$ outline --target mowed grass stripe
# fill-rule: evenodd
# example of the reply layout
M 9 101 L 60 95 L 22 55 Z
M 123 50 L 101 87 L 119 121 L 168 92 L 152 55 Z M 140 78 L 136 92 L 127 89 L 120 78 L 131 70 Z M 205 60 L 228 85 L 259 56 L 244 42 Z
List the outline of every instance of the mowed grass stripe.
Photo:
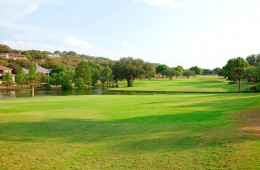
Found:
M 132 169 L 250 169 L 255 169 L 259 160 L 259 138 L 250 136 L 242 130 L 234 117 L 235 113 L 244 110 L 259 109 L 260 96 L 256 94 L 178 94 L 174 95 L 148 95 L 126 96 L 73 96 L 26 99 L 14 99 L 0 100 L 1 109 L 0 118 L 0 168 L 5 169 Z
M 212 76 L 197 76 L 194 78 L 190 78 L 188 79 L 183 77 L 181 78 L 174 78 L 173 80 L 169 80 L 169 78 L 154 78 L 150 80 L 145 79 L 140 81 L 141 80 L 136 79 L 134 82 L 134 86 L 130 88 L 126 87 L 127 83 L 124 81 L 120 82 L 119 85 L 120 88 L 112 88 L 108 90 L 110 90 L 119 91 L 117 90 L 124 91 L 158 91 L 179 92 L 208 92 L 212 93 L 221 92 L 237 92 L 238 88 L 237 84 L 229 84 L 230 81 L 227 80 L 222 77 L 221 77 L 214 75 Z M 251 82 L 242 81 L 241 86 L 241 90 L 244 90 L 249 87 L 254 85 L 257 83 Z

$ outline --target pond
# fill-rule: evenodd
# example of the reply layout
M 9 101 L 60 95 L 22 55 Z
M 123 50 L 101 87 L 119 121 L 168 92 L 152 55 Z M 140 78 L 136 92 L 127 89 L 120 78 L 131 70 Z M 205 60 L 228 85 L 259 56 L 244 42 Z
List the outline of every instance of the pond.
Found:
M 144 92 L 124 91 L 113 91 L 105 90 L 101 88 L 93 88 L 89 89 L 85 89 L 83 90 L 75 89 L 67 91 L 65 91 L 61 89 L 53 89 L 49 90 L 43 89 L 35 89 L 35 97 L 57 96 L 61 96 L 80 95 L 123 95 L 142 94 L 151 94 L 151 92 Z M 0 89 L 0 99 L 3 98 L 16 98 L 27 97 L 31 97 L 31 89 L 16 89 L 10 90 L 4 89 Z

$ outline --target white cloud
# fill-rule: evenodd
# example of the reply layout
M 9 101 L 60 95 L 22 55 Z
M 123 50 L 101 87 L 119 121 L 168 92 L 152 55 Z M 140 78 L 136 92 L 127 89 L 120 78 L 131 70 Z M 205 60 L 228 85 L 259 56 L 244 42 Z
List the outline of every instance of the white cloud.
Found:
M 188 3 L 187 5 L 187 2 L 182 2 L 175 0 L 138 0 L 136 1 L 141 1 L 146 2 L 151 5 L 160 7 L 171 8 L 186 7 L 187 7 Z
M 64 42 L 68 45 L 75 47 L 79 49 L 79 51 L 86 51 L 101 50 L 101 48 L 99 47 L 95 47 L 92 45 L 87 41 L 76 38 L 74 35 L 71 35 L 67 37 L 64 40 Z
M 135 44 L 131 44 L 127 42 L 124 42 L 122 43 L 123 47 L 130 48 L 135 48 L 137 46 Z
M 22 50 L 43 50 L 50 51 L 52 52 L 56 50 L 56 48 L 52 46 L 46 44 L 34 42 L 27 42 L 19 40 L 17 41 L 9 41 L 3 40 L 5 41 L 1 41 L 0 43 L 3 44 L 7 45 L 13 49 Z
M 60 0 L 0 0 L 1 5 L 0 16 L 1 16 L 0 21 L 0 27 L 7 28 L 5 27 L 12 28 L 19 28 L 19 26 L 17 23 L 18 20 L 36 11 L 41 5 L 46 4 L 58 4 L 62 1 Z
M 225 65 L 228 59 L 240 56 L 245 57 L 248 55 L 260 52 L 259 46 L 260 42 L 260 36 L 259 32 L 260 28 L 260 23 L 255 21 L 259 21 L 260 13 L 255 13 L 252 9 L 252 12 L 241 12 L 241 14 L 237 16 L 232 16 L 206 27 L 205 30 L 201 30 L 200 34 L 186 45 L 182 51 L 186 51 L 186 55 L 198 59 L 195 61 L 198 66 L 202 62 L 205 66 L 221 66 Z

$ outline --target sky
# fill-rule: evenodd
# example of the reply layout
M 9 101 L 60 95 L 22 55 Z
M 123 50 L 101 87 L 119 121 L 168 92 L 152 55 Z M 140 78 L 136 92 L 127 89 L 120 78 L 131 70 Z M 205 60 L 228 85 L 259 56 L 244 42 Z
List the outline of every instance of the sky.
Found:
M 1 7 L 0 14 L 0 44 L 5 44 L 14 49 L 25 50 L 46 50 L 52 52 L 57 50 L 62 51 L 74 51 L 80 54 L 105 57 L 115 60 L 129 56 L 142 59 L 149 62 L 165 64 L 172 67 L 180 65 L 186 68 L 193 66 L 212 69 L 216 67 L 221 67 L 225 65 L 228 59 L 240 56 L 246 58 L 248 55 L 260 53 L 260 0 L 72 0 L 0 0 Z

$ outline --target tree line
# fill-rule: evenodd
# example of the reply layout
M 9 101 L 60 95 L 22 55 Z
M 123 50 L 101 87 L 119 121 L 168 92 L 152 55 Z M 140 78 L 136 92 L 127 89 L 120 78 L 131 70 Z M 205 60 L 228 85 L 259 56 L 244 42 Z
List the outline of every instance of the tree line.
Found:
M 189 69 L 184 69 L 182 66 L 170 67 L 164 64 L 150 63 L 137 58 L 129 57 L 124 57 L 117 61 L 111 60 L 106 58 L 83 55 L 78 54 L 72 51 L 66 52 L 55 51 L 54 54 L 59 54 L 60 58 L 51 58 L 47 55 L 52 53 L 46 51 L 28 50 L 24 51 L 14 50 L 5 45 L 0 45 L 0 52 L 14 52 L 24 54 L 28 60 L 17 60 L 2 58 L 0 58 L 0 65 L 8 66 L 13 69 L 16 76 L 16 83 L 20 85 L 30 84 L 32 86 L 36 86 L 43 85 L 47 87 L 56 86 L 65 89 L 69 89 L 73 88 L 73 85 L 81 89 L 93 86 L 99 81 L 103 87 L 117 87 L 120 80 L 127 80 L 127 87 L 132 87 L 135 79 L 139 78 L 140 80 L 144 78 L 150 79 L 153 77 L 167 77 L 172 80 L 174 76 L 176 78 L 183 76 L 187 78 L 194 77 L 197 75 L 206 75 L 217 74 L 233 81 L 238 81 L 240 92 L 240 83 L 241 79 L 246 79 L 249 81 L 259 81 L 259 72 L 260 54 L 247 56 L 246 60 L 241 57 L 230 59 L 224 67 L 220 68 L 218 67 L 212 70 L 210 69 L 203 69 L 197 66 L 190 67 Z M 38 64 L 46 68 L 52 69 L 52 72 L 48 75 L 32 78 L 31 74 L 35 64 Z M 7 86 L 11 84 L 10 75 L 7 75 L 3 77 L 4 82 Z M 29 69 L 29 73 L 27 76 L 21 67 Z

